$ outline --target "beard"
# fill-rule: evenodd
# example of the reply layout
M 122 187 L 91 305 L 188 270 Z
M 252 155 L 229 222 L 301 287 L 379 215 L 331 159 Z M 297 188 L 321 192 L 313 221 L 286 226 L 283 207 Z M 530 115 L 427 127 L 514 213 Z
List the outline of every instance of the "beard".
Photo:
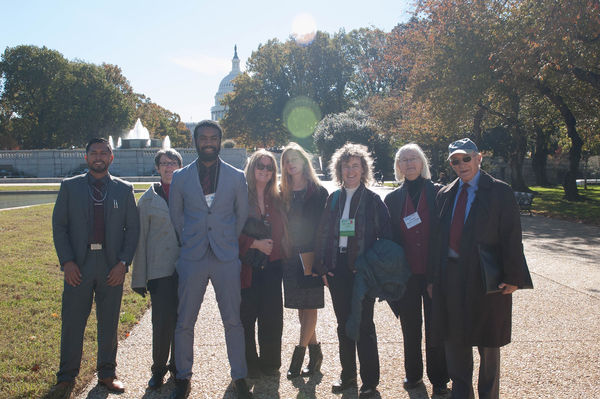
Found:
M 103 173 L 108 170 L 108 165 L 105 163 L 103 161 L 101 165 L 88 164 L 89 171 L 90 170 L 96 173 Z
M 197 151 L 199 159 L 204 162 L 210 162 L 216 160 L 219 154 L 220 150 L 220 146 L 217 147 L 213 146 L 206 146 L 199 148 L 197 146 Z M 205 150 L 211 148 L 215 151 L 206 153 Z

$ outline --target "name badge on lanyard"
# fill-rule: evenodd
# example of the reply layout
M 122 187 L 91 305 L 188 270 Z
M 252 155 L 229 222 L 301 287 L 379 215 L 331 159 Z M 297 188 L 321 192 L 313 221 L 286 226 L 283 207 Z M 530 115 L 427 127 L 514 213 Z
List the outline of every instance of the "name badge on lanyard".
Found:
M 420 224 L 421 220 L 418 214 L 418 212 L 414 212 L 413 214 L 407 216 L 403 219 L 407 229 L 410 229 L 415 226 Z
M 340 219 L 340 236 L 353 237 L 355 234 L 355 221 L 354 217 L 349 219 Z
M 211 194 L 205 195 L 205 199 L 209 208 L 212 204 L 214 199 L 215 193 L 213 193 Z

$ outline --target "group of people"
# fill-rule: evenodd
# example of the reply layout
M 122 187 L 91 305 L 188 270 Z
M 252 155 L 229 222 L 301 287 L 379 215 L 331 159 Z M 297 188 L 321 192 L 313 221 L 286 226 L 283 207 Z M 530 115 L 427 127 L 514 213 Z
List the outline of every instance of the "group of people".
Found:
M 185 398 L 190 394 L 194 349 L 194 329 L 209 279 L 213 285 L 224 329 L 233 386 L 239 398 L 252 398 L 246 379 L 280 374 L 284 307 L 298 310 L 299 336 L 287 372 L 287 379 L 319 373 L 324 356 L 316 332 L 318 310 L 324 307 L 324 286 L 329 289 L 336 319 L 341 374 L 332 387 L 333 394 L 358 387 L 357 372 L 361 378 L 360 397 L 374 397 L 381 377 L 376 332 L 373 316 L 375 298 L 357 289 L 368 256 L 380 244 L 389 244 L 376 255 L 397 258 L 381 260 L 387 265 L 402 263 L 407 269 L 398 297 L 387 302 L 400 321 L 404 340 L 405 390 L 423 385 L 422 318 L 424 314 L 427 374 L 436 395 L 445 395 L 452 379 L 452 398 L 474 398 L 472 346 L 478 346 L 481 359 L 478 387 L 479 398 L 499 398 L 500 348 L 511 341 L 511 293 L 525 285 L 528 274 L 522 250 L 519 211 L 510 187 L 480 169 L 482 156 L 470 138 L 450 143 L 448 159 L 458 178 L 445 187 L 432 182 L 427 158 L 418 144 L 406 144 L 395 153 L 395 175 L 400 185 L 383 199 L 368 187 L 373 181 L 373 158 L 364 145 L 347 143 L 333 154 L 328 168 L 339 188 L 330 194 L 319 181 L 307 152 L 295 142 L 285 147 L 278 162 L 272 153 L 260 148 L 249 157 L 244 173 L 219 158 L 223 132 L 217 121 L 200 121 L 192 133 L 199 158 L 184 168 L 181 155 L 173 149 L 159 150 L 154 161 L 161 181 L 152 184 L 135 205 L 132 185 L 110 175 L 107 171 L 114 156 L 107 140 L 92 139 L 85 150 L 89 173 L 62 181 L 53 216 L 54 241 L 65 280 L 62 307 L 61 362 L 53 392 L 59 397 L 69 397 L 80 366 L 85 325 L 95 299 L 98 324 L 98 382 L 112 392 L 124 392 L 123 383 L 116 377 L 117 327 L 125 274 L 132 263 L 132 289 L 144 297 L 149 292 L 152 305 L 152 365 L 149 389 L 161 387 L 168 370 L 174 379 L 173 399 Z M 501 277 L 496 290 L 487 293 L 481 279 L 481 246 L 494 249 Z M 354 322 L 356 334 L 348 333 Z

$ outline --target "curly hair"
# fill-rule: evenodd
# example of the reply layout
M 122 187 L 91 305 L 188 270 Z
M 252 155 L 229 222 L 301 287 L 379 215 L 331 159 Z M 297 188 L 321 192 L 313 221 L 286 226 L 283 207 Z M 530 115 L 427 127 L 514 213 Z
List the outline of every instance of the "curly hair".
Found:
M 363 145 L 347 142 L 345 145 L 335 151 L 330 161 L 329 166 L 330 174 L 335 182 L 340 186 L 343 184 L 342 177 L 342 163 L 347 162 L 353 157 L 358 158 L 361 162 L 362 170 L 361 183 L 365 185 L 370 185 L 374 182 L 373 171 L 373 159 L 367 147 Z

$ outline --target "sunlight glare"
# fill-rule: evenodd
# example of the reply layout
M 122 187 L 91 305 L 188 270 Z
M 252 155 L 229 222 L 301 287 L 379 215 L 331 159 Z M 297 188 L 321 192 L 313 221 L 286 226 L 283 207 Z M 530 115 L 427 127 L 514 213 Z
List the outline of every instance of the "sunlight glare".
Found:
M 317 27 L 316 22 L 313 16 L 307 13 L 301 13 L 295 17 L 292 23 L 292 36 L 297 43 L 301 45 L 307 45 L 311 43 L 314 39 L 316 35 Z
M 303 138 L 310 136 L 314 131 L 318 123 L 321 119 L 321 112 L 317 103 L 313 100 L 305 96 L 299 96 L 289 100 L 284 108 L 283 115 L 283 120 L 286 127 L 294 137 Z

